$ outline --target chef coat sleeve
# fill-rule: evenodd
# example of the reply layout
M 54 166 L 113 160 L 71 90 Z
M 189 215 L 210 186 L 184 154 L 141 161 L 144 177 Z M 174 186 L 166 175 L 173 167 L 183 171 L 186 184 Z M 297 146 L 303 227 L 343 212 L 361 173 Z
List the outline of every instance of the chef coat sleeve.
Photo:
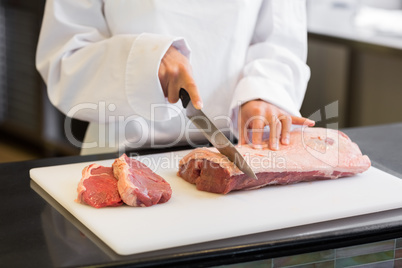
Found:
M 36 64 L 37 68 L 47 85 L 48 94 L 51 101 L 55 106 L 68 116 L 87 121 L 102 123 L 133 115 L 139 115 L 149 120 L 169 120 L 172 115 L 167 101 L 163 93 L 158 77 L 159 63 L 167 50 L 172 44 L 188 58 L 190 52 L 184 40 L 176 37 L 148 33 L 111 35 L 103 13 L 103 1 L 99 0 L 88 1 L 76 0 L 47 0 L 37 51 Z M 152 104 L 167 104 L 166 108 L 158 107 L 158 113 L 154 114 L 152 110 Z
M 243 75 L 236 88 L 231 105 L 232 117 L 236 118 L 239 106 L 248 101 L 256 99 L 261 99 L 273 104 L 293 115 L 300 116 L 299 110 L 303 100 L 307 84 L 310 77 L 310 68 L 306 65 L 307 49 L 307 35 L 305 1 L 301 0 L 273 0 L 271 1 L 264 1 L 260 10 L 251 44 L 248 51 L 245 66 L 243 70 Z

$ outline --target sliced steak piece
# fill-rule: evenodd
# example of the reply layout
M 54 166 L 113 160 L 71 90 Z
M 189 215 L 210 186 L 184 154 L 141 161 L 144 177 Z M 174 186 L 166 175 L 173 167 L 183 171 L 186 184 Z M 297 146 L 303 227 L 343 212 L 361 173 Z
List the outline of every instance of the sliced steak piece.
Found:
M 123 154 L 120 158 L 116 159 L 113 165 L 113 171 L 115 176 L 118 180 L 118 189 L 122 199 L 127 205 L 134 206 L 151 206 L 160 203 L 165 203 L 171 198 L 172 192 L 170 185 L 161 177 L 155 173 L 144 164 L 137 160 L 128 157 L 127 155 Z
M 122 205 L 123 203 L 118 192 L 117 185 L 117 181 L 113 174 L 113 171 L 111 167 L 104 167 L 97 164 L 91 164 L 83 169 L 82 173 L 82 177 L 78 185 L 77 191 L 78 195 L 77 202 L 87 204 L 93 207 L 98 208 L 109 206 L 113 207 Z
M 265 145 L 263 149 L 257 150 L 248 145 L 238 146 L 238 148 L 257 175 L 258 181 L 250 178 L 243 173 L 231 162 L 214 148 L 197 148 L 188 154 L 180 160 L 178 175 L 188 182 L 195 184 L 198 190 L 226 194 L 233 190 L 256 189 L 267 185 L 290 184 L 305 181 L 310 181 L 328 179 L 334 179 L 363 172 L 369 168 L 371 164 L 369 158 L 361 153 L 359 147 L 340 131 L 322 128 L 300 128 L 291 132 L 290 144 L 286 146 L 280 145 L 280 151 L 271 151 Z

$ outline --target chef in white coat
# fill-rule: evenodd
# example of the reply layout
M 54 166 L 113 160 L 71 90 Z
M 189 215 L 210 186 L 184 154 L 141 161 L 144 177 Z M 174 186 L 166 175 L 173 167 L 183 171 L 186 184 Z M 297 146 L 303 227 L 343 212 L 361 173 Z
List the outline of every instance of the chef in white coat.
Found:
M 134 148 L 157 147 L 202 143 L 206 138 L 186 119 L 182 105 L 178 100 L 180 88 L 185 88 L 189 93 L 195 107 L 200 108 L 226 133 L 237 133 L 240 143 L 252 142 L 256 147 L 262 143 L 262 128 L 270 127 L 269 148 L 276 150 L 279 143 L 285 144 L 289 143 L 289 131 L 292 124 L 314 124 L 309 120 L 301 117 L 299 112 L 311 72 L 306 64 L 307 44 L 305 0 L 69 0 L 47 0 L 37 52 L 36 65 L 46 83 L 50 100 L 57 108 L 70 117 L 90 122 L 82 147 L 82 154 L 102 153 Z M 250 140 L 248 135 L 250 129 L 253 133 Z

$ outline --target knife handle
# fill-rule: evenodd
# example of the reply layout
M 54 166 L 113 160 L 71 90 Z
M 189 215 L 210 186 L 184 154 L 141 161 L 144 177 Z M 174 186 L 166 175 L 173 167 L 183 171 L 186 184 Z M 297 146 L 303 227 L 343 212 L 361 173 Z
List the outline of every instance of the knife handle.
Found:
M 188 105 L 191 100 L 189 95 L 187 91 L 183 88 L 181 88 L 179 92 L 179 97 L 181 101 L 184 108 L 187 108 Z

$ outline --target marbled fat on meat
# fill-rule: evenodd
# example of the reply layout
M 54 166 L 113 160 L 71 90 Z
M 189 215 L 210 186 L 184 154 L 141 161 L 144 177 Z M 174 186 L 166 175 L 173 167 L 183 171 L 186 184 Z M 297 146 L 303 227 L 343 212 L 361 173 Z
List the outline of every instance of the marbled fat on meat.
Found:
M 101 166 L 97 164 L 91 164 L 83 169 L 82 173 L 82 177 L 79 183 L 77 188 L 78 196 L 76 200 L 77 202 L 89 205 L 96 208 L 100 208 L 110 206 L 114 207 L 124 204 L 118 192 L 117 185 L 117 181 L 113 174 L 113 171 L 111 167 L 107 167 Z
M 113 171 L 115 176 L 118 180 L 118 189 L 122 199 L 126 205 L 148 207 L 160 203 L 165 203 L 171 198 L 172 192 L 170 185 L 161 177 L 155 173 L 144 164 L 137 160 L 128 157 L 127 155 L 123 154 L 120 158 L 116 159 L 113 165 Z
M 363 172 L 369 168 L 371 164 L 369 158 L 362 154 L 358 146 L 350 140 L 348 136 L 340 131 L 322 128 L 300 128 L 291 132 L 290 145 L 280 145 L 280 151 L 272 151 L 267 148 L 257 150 L 248 145 L 238 146 L 238 149 L 243 155 L 258 177 L 257 181 L 247 176 L 242 172 L 231 162 L 214 148 L 198 148 L 189 153 L 180 161 L 178 175 L 188 182 L 195 184 L 198 190 L 226 194 L 234 190 L 242 190 L 259 188 L 269 185 L 275 185 L 290 184 L 299 182 L 332 179 L 354 175 Z

